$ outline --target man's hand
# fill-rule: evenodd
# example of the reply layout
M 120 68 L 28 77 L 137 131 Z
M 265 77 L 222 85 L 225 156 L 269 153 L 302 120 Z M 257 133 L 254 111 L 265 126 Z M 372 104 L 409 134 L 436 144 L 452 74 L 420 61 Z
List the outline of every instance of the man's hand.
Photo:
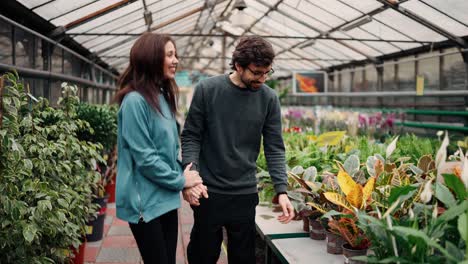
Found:
M 200 205 L 199 200 L 201 197 L 208 198 L 208 194 L 206 185 L 201 184 L 196 185 L 196 186 L 184 189 L 183 192 L 183 198 L 192 205 L 194 206 L 198 206 Z
M 288 194 L 280 194 L 278 197 L 278 202 L 282 209 L 283 213 L 282 215 L 278 216 L 278 219 L 280 222 L 285 224 L 290 222 L 294 217 L 295 216 L 294 209 L 287 195 Z

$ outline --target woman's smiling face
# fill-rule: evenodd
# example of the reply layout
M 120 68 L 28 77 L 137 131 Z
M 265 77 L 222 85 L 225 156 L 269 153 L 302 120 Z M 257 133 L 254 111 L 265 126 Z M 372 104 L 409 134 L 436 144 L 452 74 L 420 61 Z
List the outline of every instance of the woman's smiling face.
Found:
M 168 41 L 165 46 L 165 50 L 164 69 L 164 78 L 169 79 L 174 79 L 177 68 L 179 62 L 177 58 L 177 55 L 175 47 L 172 41 Z

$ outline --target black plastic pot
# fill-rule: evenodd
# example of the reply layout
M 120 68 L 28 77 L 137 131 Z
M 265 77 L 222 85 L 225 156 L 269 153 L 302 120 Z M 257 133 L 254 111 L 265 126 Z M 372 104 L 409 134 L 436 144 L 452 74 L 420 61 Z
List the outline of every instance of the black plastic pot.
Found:
M 90 242 L 98 241 L 102 239 L 104 230 L 104 222 L 106 215 L 107 204 L 108 196 L 106 195 L 105 197 L 101 197 L 93 199 L 93 203 L 99 204 L 100 208 L 98 213 L 96 217 L 93 216 L 88 222 L 87 225 L 88 230 L 86 237 L 87 241 Z

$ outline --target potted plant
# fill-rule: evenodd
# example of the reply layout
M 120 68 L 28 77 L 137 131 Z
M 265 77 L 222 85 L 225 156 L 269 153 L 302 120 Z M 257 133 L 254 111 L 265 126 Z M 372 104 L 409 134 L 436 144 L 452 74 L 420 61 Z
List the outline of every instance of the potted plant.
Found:
M 71 254 L 70 247 L 77 249 L 82 242 L 86 227 L 85 223 L 88 215 L 94 213 L 96 208 L 91 204 L 91 191 L 99 177 L 91 168 L 91 159 L 101 160 L 97 145 L 79 140 L 76 136 L 76 131 L 82 124 L 72 118 L 73 114 L 75 98 L 62 97 L 56 109 L 50 107 L 47 100 L 41 98 L 36 103 L 21 82 L 17 74 L 9 73 L 4 76 L 8 82 L 1 102 L 3 107 L 0 131 L 0 199 L 2 206 L 0 210 L 0 222 L 3 226 L 0 230 L 0 263 L 42 263 L 47 262 L 66 263 Z
M 78 131 L 78 137 L 82 140 L 95 143 L 103 147 L 101 152 L 105 161 L 95 162 L 95 167 L 101 176 L 94 192 L 95 196 L 92 203 L 98 204 L 100 208 L 97 215 L 92 215 L 88 223 L 88 229 L 87 240 L 92 242 L 102 239 L 103 235 L 107 204 L 109 196 L 109 192 L 113 194 L 112 198 L 115 202 L 115 187 L 116 163 L 116 155 L 117 125 L 117 109 L 115 106 L 101 105 L 94 105 L 86 103 L 82 103 L 77 106 L 76 117 L 79 120 L 85 121 L 87 125 Z M 112 185 L 114 189 L 111 189 Z
M 370 242 L 363 230 L 358 227 L 356 223 L 356 217 L 352 214 L 343 214 L 338 220 L 332 219 L 328 223 L 331 232 L 341 237 L 347 242 L 342 245 L 342 251 L 345 258 L 345 263 L 356 264 L 364 263 L 365 262 L 353 260 L 352 257 L 357 256 L 362 256 L 367 254 L 367 250 L 370 246 Z

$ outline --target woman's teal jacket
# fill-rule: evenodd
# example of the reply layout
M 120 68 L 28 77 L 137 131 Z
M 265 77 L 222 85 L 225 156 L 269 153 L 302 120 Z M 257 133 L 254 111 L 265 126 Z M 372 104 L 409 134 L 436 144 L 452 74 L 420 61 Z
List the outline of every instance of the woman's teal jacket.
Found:
M 127 94 L 120 107 L 118 114 L 118 156 L 116 190 L 116 198 L 117 218 L 133 223 L 138 223 L 140 219 L 147 222 L 168 212 L 180 207 L 180 192 L 183 188 L 185 181 L 179 159 L 179 146 L 178 133 L 175 119 L 164 97 L 160 94 L 159 101 L 162 115 L 151 107 L 140 93 L 134 91 Z

